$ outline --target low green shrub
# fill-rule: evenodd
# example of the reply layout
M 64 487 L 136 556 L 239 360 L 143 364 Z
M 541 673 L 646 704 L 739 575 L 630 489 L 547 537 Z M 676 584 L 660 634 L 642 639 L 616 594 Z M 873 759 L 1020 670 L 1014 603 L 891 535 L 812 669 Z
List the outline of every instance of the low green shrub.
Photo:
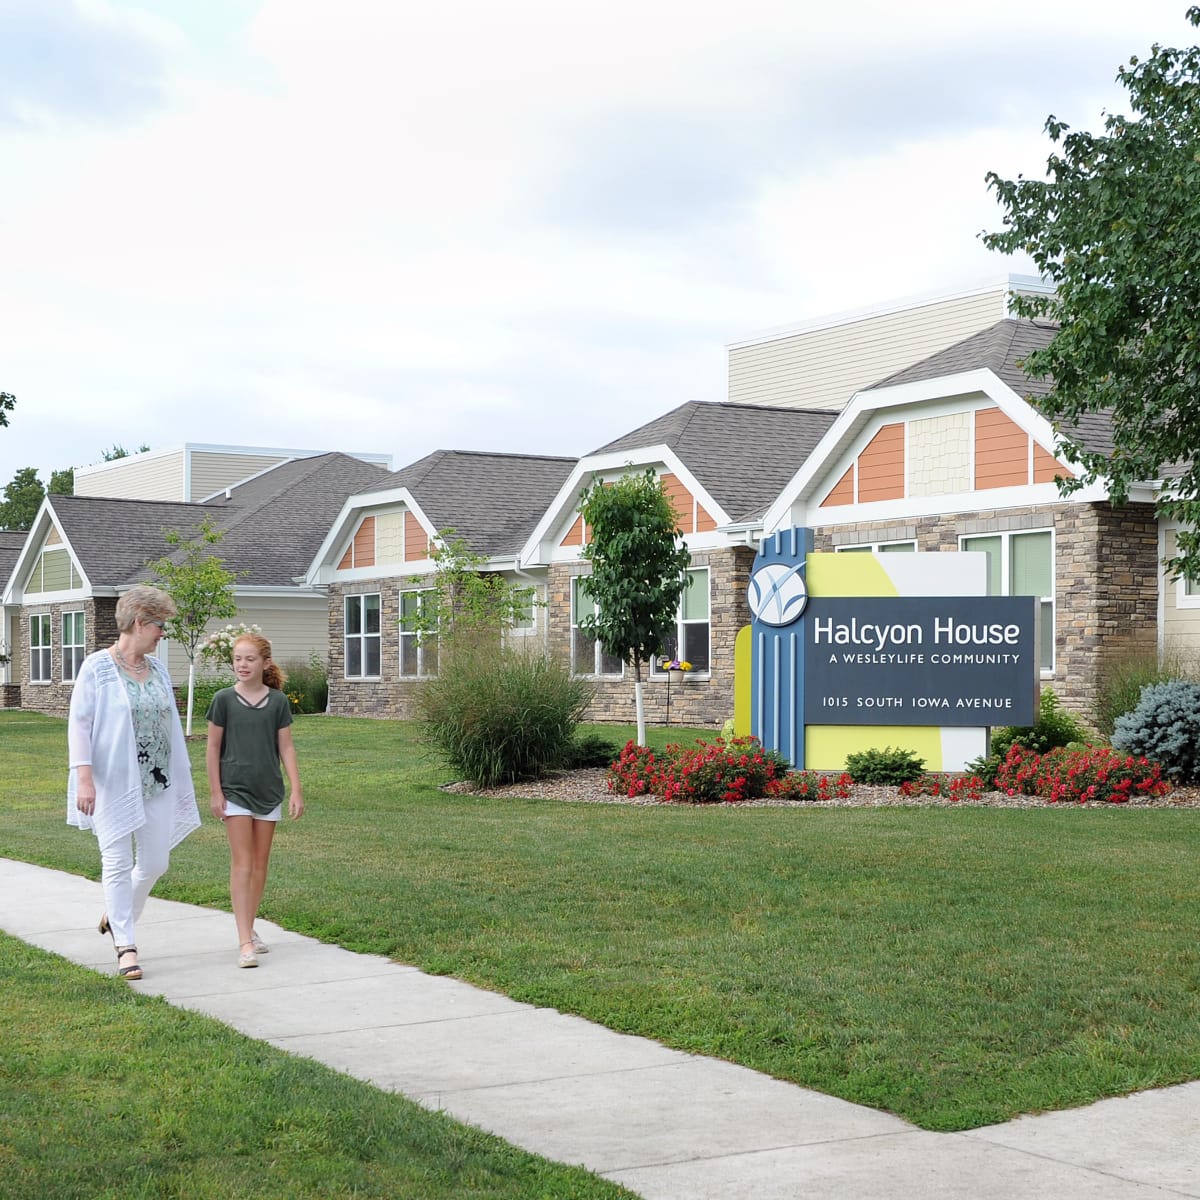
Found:
M 1200 684 L 1181 679 L 1146 685 L 1135 708 L 1116 719 L 1112 740 L 1114 747 L 1128 754 L 1145 756 L 1157 762 L 1171 781 L 1182 784 L 1200 782 Z
M 607 768 L 611 766 L 617 759 L 621 752 L 620 745 L 598 734 L 592 733 L 576 737 L 570 745 L 568 758 L 564 765 L 566 769 Z
M 205 675 L 197 678 L 194 683 L 193 712 L 195 717 L 202 721 L 214 695 L 221 689 L 233 686 L 236 681 L 232 674 L 221 674 L 217 675 Z M 182 690 L 183 701 L 186 705 L 186 685 Z
M 901 748 L 887 747 L 882 749 L 872 748 L 860 752 L 848 754 L 846 758 L 847 771 L 854 782 L 872 785 L 895 786 L 918 779 L 924 772 L 924 760 L 916 756 L 914 752 Z
M 594 688 L 585 680 L 572 676 L 567 666 L 545 654 L 512 649 L 443 655 L 438 676 L 423 683 L 417 693 L 416 708 L 425 736 L 448 765 L 477 786 L 489 787 L 536 778 L 571 762 L 576 728 L 592 697 Z
M 281 665 L 286 677 L 284 690 L 290 701 L 293 712 L 309 714 L 325 713 L 328 705 L 328 673 L 324 662 L 314 651 L 306 662 L 291 660 Z

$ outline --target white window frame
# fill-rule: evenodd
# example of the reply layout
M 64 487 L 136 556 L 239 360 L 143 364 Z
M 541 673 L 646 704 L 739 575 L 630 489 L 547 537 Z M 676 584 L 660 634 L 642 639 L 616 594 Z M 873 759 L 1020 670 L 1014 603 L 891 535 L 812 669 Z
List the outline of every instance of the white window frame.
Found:
M 346 680 L 379 680 L 382 676 L 382 596 L 377 592 L 347 594 L 344 596 L 343 623 L 343 642 L 344 648 L 343 675 Z M 375 657 L 380 669 L 371 674 L 365 670 L 369 660 L 369 649 L 374 642 Z M 376 631 L 372 632 L 368 627 L 369 608 L 366 601 L 375 600 Z M 357 643 L 359 670 L 356 674 L 350 672 L 351 645 Z M 352 632 L 350 628 L 351 609 L 356 609 L 358 616 L 358 629 Z
M 580 592 L 586 575 L 572 576 L 570 594 L 571 647 L 571 670 L 574 675 L 607 679 L 620 679 L 624 677 L 624 663 L 618 663 L 614 656 L 605 654 L 599 640 L 591 641 L 592 659 L 590 663 L 579 661 L 579 652 L 585 636 L 579 626 L 578 602 L 582 599 L 595 611 L 596 607 L 590 597 L 581 597 Z M 611 668 L 616 662 L 616 669 Z
M 438 637 L 436 633 L 419 640 L 417 630 L 405 630 L 405 596 L 416 596 L 419 608 L 425 607 L 427 596 L 432 596 L 437 589 L 433 587 L 401 588 L 398 595 L 399 609 L 399 641 L 397 667 L 400 678 L 428 678 L 437 675 L 438 653 Z M 415 642 L 416 672 L 405 671 L 405 649 Z
M 511 622 L 510 628 L 506 632 L 514 638 L 525 638 L 534 636 L 539 632 L 537 616 L 538 609 L 544 606 L 544 601 L 540 587 L 532 585 L 524 589 L 527 594 L 527 607 L 525 612 Z
M 689 651 L 689 627 L 703 626 L 706 632 L 708 668 L 693 667 L 693 674 L 699 678 L 709 678 L 711 674 L 712 624 L 712 596 L 711 569 L 706 566 L 690 567 L 686 573 L 690 576 L 696 576 L 702 573 L 706 576 L 707 612 L 703 618 L 684 616 L 686 593 L 681 594 L 676 616 L 676 630 L 673 643 L 650 663 L 650 675 L 666 678 L 666 673 L 659 665 L 661 658 L 680 658 L 684 661 L 694 661 L 696 657 L 694 650 Z
M 836 553 L 860 553 L 917 552 L 917 541 L 913 539 L 905 539 L 900 541 L 888 542 L 878 542 L 838 546 L 834 548 Z
M 52 613 L 30 613 L 29 624 L 29 677 L 32 684 L 48 685 L 53 682 L 52 625 Z
M 86 653 L 86 616 L 84 610 L 64 610 L 61 614 L 62 641 L 61 646 L 61 662 L 63 682 L 74 682 Z M 68 623 L 72 627 L 70 641 L 68 635 Z M 79 634 L 76 641 L 74 634 Z
M 1053 528 L 1036 528 L 963 535 L 959 536 L 959 548 L 963 551 L 969 551 L 969 543 L 999 538 L 1001 558 L 999 572 L 1001 590 L 994 594 L 1006 595 L 1021 594 L 1011 592 L 1012 544 L 1014 540 L 1022 537 L 1038 535 L 1048 535 L 1050 548 L 1050 595 L 1038 597 L 1040 604 L 1039 618 L 1040 636 L 1048 639 L 1050 662 L 1048 666 L 1040 661 L 1041 647 L 1038 648 L 1040 673 L 1042 679 L 1052 678 L 1055 674 L 1057 653 L 1056 640 L 1057 601 L 1056 596 L 1056 540 Z M 1045 631 L 1048 622 L 1049 632 Z

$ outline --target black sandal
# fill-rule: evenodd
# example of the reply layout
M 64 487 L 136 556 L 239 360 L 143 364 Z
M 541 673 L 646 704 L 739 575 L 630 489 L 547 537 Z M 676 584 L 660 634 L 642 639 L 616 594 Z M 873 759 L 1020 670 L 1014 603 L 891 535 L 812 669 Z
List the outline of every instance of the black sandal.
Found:
M 137 946 L 117 947 L 118 974 L 128 980 L 140 980 L 142 976 L 141 964 L 137 963 L 122 967 L 119 962 L 123 956 L 132 953 L 137 954 Z

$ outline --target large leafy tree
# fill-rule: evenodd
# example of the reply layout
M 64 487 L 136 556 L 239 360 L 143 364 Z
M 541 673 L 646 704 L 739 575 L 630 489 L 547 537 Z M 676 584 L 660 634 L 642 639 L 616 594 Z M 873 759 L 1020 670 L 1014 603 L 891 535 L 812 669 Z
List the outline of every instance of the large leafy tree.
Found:
M 15 405 L 15 396 L 11 393 L 0 391 L 0 428 L 9 424 L 9 416 Z
M 45 488 L 34 467 L 27 467 L 18 470 L 11 481 L 4 488 L 3 501 L 0 505 L 0 529 L 11 531 L 26 531 L 30 529 L 36 517 L 45 495 Z
M 1037 403 L 1063 434 L 1066 451 L 1084 469 L 1081 476 L 1059 483 L 1067 494 L 1100 479 L 1116 504 L 1125 502 L 1133 483 L 1168 478 L 1157 511 L 1182 525 L 1176 553 L 1166 564 L 1170 572 L 1200 580 L 1200 225 L 1200 47 L 1173 49 L 1155 45 L 1144 62 L 1135 57 L 1117 73 L 1129 96 L 1130 115 L 1105 114 L 1103 133 L 1075 132 L 1051 115 L 1044 128 L 1054 146 L 1044 179 L 1003 180 L 994 172 L 986 176 L 1004 211 L 1002 231 L 983 235 L 986 246 L 1007 253 L 1026 252 L 1057 288 L 1054 296 L 1017 299 L 1018 314 L 1048 317 L 1060 326 L 1049 345 L 1026 358 L 1027 371 L 1053 380 L 1053 391 Z M 1099 412 L 1111 418 L 1115 448 L 1111 454 L 1086 449 L 1078 435 L 1081 420 Z M 1186 19 L 1200 27 L 1200 7 L 1191 7 Z
M 641 665 L 653 660 L 675 629 L 678 606 L 690 560 L 674 509 L 653 469 L 641 475 L 627 474 L 608 484 L 596 476 L 581 495 L 579 508 L 590 536 L 582 556 L 591 563 L 591 574 L 584 579 L 581 586 L 597 607 L 595 613 L 583 617 L 579 624 L 587 636 L 597 639 L 605 651 L 631 666 L 634 678 L 638 744 L 646 744 Z
M 164 530 L 164 537 L 169 549 L 165 556 L 146 565 L 154 574 L 153 583 L 168 593 L 176 604 L 177 614 L 167 624 L 165 633 L 185 650 L 189 664 L 187 702 L 186 733 L 191 734 L 195 688 L 195 662 L 210 621 L 227 619 L 236 615 L 237 609 L 234 591 L 236 576 L 226 568 L 214 549 L 224 537 L 224 531 L 216 527 L 211 516 L 206 516 L 190 536 L 175 530 Z

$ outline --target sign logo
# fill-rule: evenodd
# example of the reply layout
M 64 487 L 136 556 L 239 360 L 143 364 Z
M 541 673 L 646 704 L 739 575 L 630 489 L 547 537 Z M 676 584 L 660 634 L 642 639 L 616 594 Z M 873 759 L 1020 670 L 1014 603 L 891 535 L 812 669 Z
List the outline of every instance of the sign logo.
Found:
M 808 600 L 808 595 L 803 576 L 805 565 L 803 560 L 798 563 L 771 562 L 759 567 L 751 577 L 748 588 L 748 603 L 754 617 L 764 624 L 779 628 L 793 623 L 803 612 Z

